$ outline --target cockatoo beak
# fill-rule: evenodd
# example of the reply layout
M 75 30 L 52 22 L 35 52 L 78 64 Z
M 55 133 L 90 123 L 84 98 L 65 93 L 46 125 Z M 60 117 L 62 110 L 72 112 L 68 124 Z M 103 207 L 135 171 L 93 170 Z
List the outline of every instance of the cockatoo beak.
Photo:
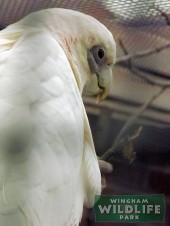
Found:
M 98 71 L 97 74 L 98 81 L 98 85 L 100 89 L 99 95 L 98 93 L 97 97 L 97 103 L 98 103 L 103 100 L 107 97 L 110 91 L 112 84 L 112 67 L 108 66 L 105 66 L 105 67 Z

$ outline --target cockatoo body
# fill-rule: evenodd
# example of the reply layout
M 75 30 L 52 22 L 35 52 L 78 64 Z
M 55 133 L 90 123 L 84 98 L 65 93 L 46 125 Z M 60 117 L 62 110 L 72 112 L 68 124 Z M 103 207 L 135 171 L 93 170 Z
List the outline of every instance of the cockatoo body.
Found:
M 82 216 L 83 206 L 92 207 L 95 194 L 101 194 L 101 177 L 87 116 L 81 96 L 83 91 L 88 94 L 97 94 L 99 100 L 107 97 L 111 84 L 111 68 L 115 60 L 115 44 L 111 33 L 97 20 L 84 14 L 70 10 L 62 9 L 47 9 L 31 14 L 0 32 L 0 226 L 75 226 L 79 224 Z

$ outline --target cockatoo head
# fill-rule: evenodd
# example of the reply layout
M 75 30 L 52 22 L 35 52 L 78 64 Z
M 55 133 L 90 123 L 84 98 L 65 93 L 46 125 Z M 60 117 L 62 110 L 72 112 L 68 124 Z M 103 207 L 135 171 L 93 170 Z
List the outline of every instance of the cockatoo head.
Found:
M 105 98 L 109 93 L 112 83 L 112 68 L 116 58 L 116 47 L 114 39 L 110 31 L 102 24 L 97 20 L 90 16 L 76 11 L 60 9 L 60 11 L 62 14 L 61 22 L 61 26 L 62 32 L 58 35 L 60 36 L 61 44 L 64 48 L 70 62 L 72 68 L 79 88 L 81 92 L 85 95 L 97 95 L 97 100 L 99 101 Z
M 105 98 L 108 94 L 110 90 L 112 82 L 112 67 L 115 61 L 116 55 L 116 47 L 114 39 L 110 31 L 102 24 L 97 20 L 90 16 L 76 11 L 65 9 L 60 8 L 56 9 L 54 8 L 40 11 L 32 14 L 25 20 L 30 22 L 31 19 L 32 26 L 44 26 L 50 31 L 60 44 L 65 52 L 70 63 L 72 69 L 75 76 L 78 87 L 81 93 L 83 92 L 86 95 L 97 95 L 99 101 Z

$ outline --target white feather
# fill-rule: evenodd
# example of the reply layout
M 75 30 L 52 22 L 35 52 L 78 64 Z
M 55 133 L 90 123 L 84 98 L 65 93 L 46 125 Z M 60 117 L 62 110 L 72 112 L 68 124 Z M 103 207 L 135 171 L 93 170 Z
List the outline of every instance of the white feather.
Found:
M 101 194 L 101 177 L 90 128 L 81 95 L 85 84 L 91 78 L 93 73 L 87 60 L 88 50 L 95 45 L 102 45 L 107 51 L 107 68 L 115 62 L 115 43 L 111 33 L 99 22 L 95 19 L 82 13 L 64 9 L 47 9 L 30 15 L 0 32 L 0 226 L 78 226 L 82 216 L 83 206 L 92 207 L 95 194 Z M 105 85 L 102 91 L 108 90 Z M 90 88 L 93 92 L 94 84 Z
M 75 78 L 67 58 L 63 50 L 56 40 L 47 32 L 43 32 L 39 33 L 26 31 L 30 35 L 16 35 L 15 44 L 10 39 L 12 35 L 11 29 L 4 31 L 0 39 L 2 50 L 7 50 L 0 53 L 0 61 L 4 62 L 0 65 L 0 121 L 5 125 L 0 127 L 0 136 L 5 137 L 9 143 L 8 137 L 15 135 L 15 130 L 22 138 L 23 128 L 31 138 L 31 144 L 25 158 L 25 156 L 18 161 L 14 161 L 4 148 L 4 146 L 0 145 L 0 154 L 2 157 L 0 160 L 0 226 L 52 226 L 56 225 L 61 226 L 68 225 L 78 225 L 82 215 L 84 198 L 87 197 L 87 191 L 92 193 L 91 200 L 95 192 L 100 190 L 99 180 L 100 174 L 97 164 L 92 139 L 87 140 L 84 137 L 84 126 L 87 133 L 91 133 L 87 120 L 81 96 L 77 87 Z M 97 170 L 97 186 L 95 183 L 95 170 Z M 83 183 L 87 183 L 88 190 L 83 189 Z M 88 170 L 86 174 L 82 173 L 82 169 Z M 9 38 L 9 42 L 2 37 Z M 7 129 L 4 135 L 4 127 Z M 20 153 L 15 155 L 19 158 Z M 82 179 L 83 174 L 86 178 Z M 94 181 L 90 182 L 92 178 Z

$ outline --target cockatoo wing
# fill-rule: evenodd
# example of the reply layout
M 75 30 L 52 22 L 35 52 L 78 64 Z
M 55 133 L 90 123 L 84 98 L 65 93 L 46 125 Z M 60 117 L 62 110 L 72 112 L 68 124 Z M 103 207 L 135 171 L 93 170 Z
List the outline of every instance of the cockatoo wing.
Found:
M 82 215 L 83 202 L 90 206 L 93 204 L 94 194 L 100 192 L 100 187 L 101 181 L 99 169 L 87 117 L 74 75 L 68 60 L 62 48 L 53 36 L 46 31 L 40 30 L 35 30 L 30 27 L 17 27 L 17 25 L 13 25 L 1 32 L 0 37 L 0 146 L 0 226 L 47 226 L 78 225 Z

